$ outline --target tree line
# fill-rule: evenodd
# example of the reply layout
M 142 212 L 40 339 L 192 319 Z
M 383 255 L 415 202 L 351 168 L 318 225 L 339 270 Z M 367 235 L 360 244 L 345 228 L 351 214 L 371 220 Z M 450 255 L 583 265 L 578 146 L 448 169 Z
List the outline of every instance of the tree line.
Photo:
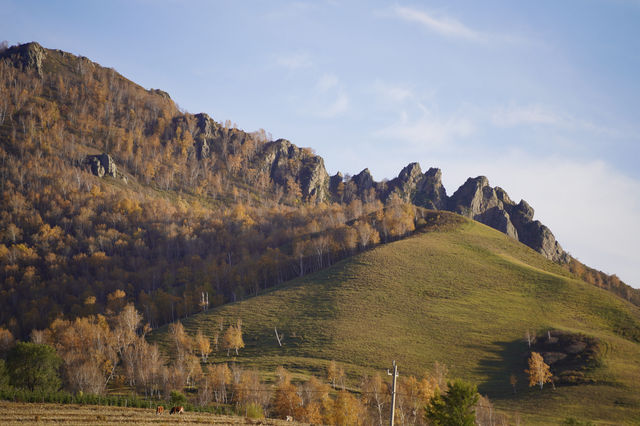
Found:
M 344 369 L 334 361 L 329 362 L 324 378 L 312 376 L 303 381 L 295 380 L 290 372 L 281 367 L 276 368 L 274 380 L 265 381 L 259 371 L 242 368 L 232 362 L 209 362 L 208 357 L 219 350 L 236 352 L 243 347 L 241 320 L 233 322 L 209 340 L 200 331 L 190 337 L 178 321 L 169 326 L 170 353 L 164 354 L 157 345 L 148 343 L 144 337 L 150 328 L 142 323 L 142 315 L 129 303 L 118 312 L 107 317 L 99 315 L 77 318 L 73 321 L 57 320 L 47 329 L 33 331 L 29 342 L 15 341 L 8 329 L 0 328 L 0 389 L 11 387 L 44 394 L 65 390 L 77 395 L 105 395 L 111 390 L 128 388 L 152 401 L 170 400 L 175 403 L 188 402 L 192 407 L 208 408 L 219 406 L 231 407 L 239 415 L 259 417 L 291 418 L 308 423 L 341 424 L 386 424 L 391 403 L 390 384 L 379 373 L 364 376 L 355 382 L 356 388 L 348 388 Z M 474 390 L 467 401 L 466 414 L 481 415 L 492 406 L 488 398 L 479 396 L 473 386 L 447 381 L 447 367 L 436 362 L 434 368 L 421 377 L 403 376 L 398 380 L 396 402 L 396 424 L 426 424 L 431 417 L 451 408 L 447 406 L 447 395 L 454 392 Z

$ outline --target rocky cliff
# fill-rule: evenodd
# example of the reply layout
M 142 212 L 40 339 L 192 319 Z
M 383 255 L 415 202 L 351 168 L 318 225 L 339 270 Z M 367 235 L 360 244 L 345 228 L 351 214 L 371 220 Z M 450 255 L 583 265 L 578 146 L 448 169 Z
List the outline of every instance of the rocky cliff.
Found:
M 397 197 L 406 202 L 430 209 L 451 211 L 473 219 L 492 227 L 527 245 L 552 260 L 558 262 L 568 262 L 570 258 L 557 242 L 552 232 L 539 221 L 533 220 L 534 210 L 523 199 L 518 203 L 513 202 L 501 187 L 491 187 L 486 176 L 470 178 L 449 197 L 441 181 L 441 169 L 431 168 L 423 173 L 418 163 L 412 163 L 403 168 L 397 177 L 388 181 L 376 182 L 367 168 L 346 180 L 340 172 L 330 178 L 325 168 L 323 159 L 308 149 L 298 147 L 284 138 L 262 144 L 254 155 L 253 166 L 258 170 L 267 173 L 273 184 L 279 185 L 287 190 L 292 186 L 299 187 L 302 200 L 320 202 L 330 200 L 347 203 L 356 198 L 368 202 L 378 199 L 384 203 L 392 197 Z M 213 152 L 219 153 L 237 149 L 247 141 L 249 134 L 236 129 L 225 129 L 206 114 L 196 114 L 196 127 L 191 129 L 198 158 L 205 158 Z M 178 118 L 175 126 L 189 126 L 183 118 Z

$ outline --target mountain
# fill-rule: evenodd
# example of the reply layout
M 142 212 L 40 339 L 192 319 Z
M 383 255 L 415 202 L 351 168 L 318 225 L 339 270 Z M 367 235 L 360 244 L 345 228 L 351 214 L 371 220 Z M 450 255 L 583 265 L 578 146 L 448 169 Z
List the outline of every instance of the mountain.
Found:
M 569 416 L 612 424 L 640 421 L 640 361 L 640 309 L 608 292 L 576 279 L 564 268 L 491 228 L 450 213 L 441 212 L 431 226 L 409 238 L 383 245 L 244 301 L 225 305 L 184 319 L 182 323 L 190 336 L 199 331 L 212 338 L 221 325 L 233 324 L 241 318 L 245 347 L 238 356 L 229 357 L 220 349 L 211 362 L 233 362 L 243 367 L 269 372 L 282 365 L 302 379 L 311 375 L 324 376 L 330 360 L 336 360 L 347 372 L 348 386 L 357 388 L 363 375 L 386 371 L 396 359 L 401 376 L 418 375 L 432 369 L 436 361 L 446 364 L 451 375 L 478 383 L 480 392 L 490 398 L 497 407 L 513 415 L 518 412 L 526 424 L 554 424 Z M 541 351 L 558 379 L 555 389 L 529 388 L 525 370 L 529 350 Z M 165 328 L 153 332 L 152 339 L 172 351 Z M 538 336 L 538 342 L 529 349 L 525 336 L 527 329 Z M 509 382 L 511 373 L 518 379 L 515 396 Z M 274 327 L 282 337 L 282 347 L 276 341 Z
M 0 305 L 0 325 L 9 328 L 14 335 L 27 338 L 33 329 L 46 328 L 52 320 L 113 311 L 126 302 L 134 302 L 154 328 L 201 310 L 203 294 L 209 294 L 210 307 L 249 297 L 292 278 L 314 272 L 374 246 L 404 238 L 429 225 L 432 209 L 453 211 L 489 225 L 526 244 L 579 277 L 640 305 L 640 293 L 617 279 L 584 266 L 563 251 L 548 228 L 533 219 L 533 209 L 524 201 L 516 204 L 499 188 L 490 187 L 485 177 L 470 179 L 450 197 L 441 184 L 441 171 L 432 168 L 423 174 L 417 162 L 409 165 L 389 182 L 375 182 L 367 169 L 347 180 L 342 175 L 328 176 L 322 158 L 283 139 L 273 141 L 265 131 L 245 132 L 230 122 L 220 123 L 205 114 L 191 114 L 180 110 L 165 91 L 145 88 L 86 58 L 28 43 L 0 51 Z

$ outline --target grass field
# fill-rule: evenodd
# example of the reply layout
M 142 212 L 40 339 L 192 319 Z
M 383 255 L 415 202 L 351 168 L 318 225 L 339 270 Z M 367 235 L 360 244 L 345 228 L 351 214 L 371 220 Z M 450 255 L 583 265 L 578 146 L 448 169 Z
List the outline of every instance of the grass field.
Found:
M 554 424 L 569 416 L 605 424 L 640 424 L 640 344 L 630 336 L 640 336 L 640 309 L 608 292 L 572 278 L 568 272 L 527 247 L 486 226 L 469 220 L 455 230 L 426 233 L 385 245 L 345 260 L 323 271 L 297 279 L 267 293 L 187 318 L 182 324 L 193 335 L 198 329 L 212 337 L 221 318 L 226 324 L 242 318 L 245 345 L 238 357 L 227 357 L 220 351 L 211 362 L 233 361 L 243 366 L 260 370 L 268 379 L 278 365 L 283 365 L 302 379 L 310 375 L 323 376 L 331 359 L 344 365 L 352 386 L 356 386 L 363 373 L 385 372 L 395 358 L 401 373 L 419 375 L 438 361 L 447 364 L 451 377 L 460 377 L 478 384 L 481 393 L 489 396 L 496 406 L 508 413 L 517 413 L 529 424 Z M 601 339 L 603 350 L 602 366 L 587 373 L 592 384 L 543 389 L 529 388 L 525 372 L 528 349 L 523 337 L 527 328 L 542 333 L 550 329 L 584 334 Z M 166 346 L 166 328 L 155 332 L 151 338 Z M 513 395 L 509 379 L 512 372 L 518 376 L 517 395 Z M 283 348 L 277 345 L 273 327 L 285 335 Z
M 229 425 L 291 425 L 291 422 L 270 419 L 256 420 L 239 417 L 214 415 L 205 413 L 194 413 L 186 412 L 181 415 L 170 415 L 166 413 L 162 415 L 156 415 L 154 409 L 148 409 L 79 405 L 19 403 L 0 401 L 0 424 L 5 425 L 44 424 L 71 425 L 94 425 L 117 424 L 153 425 L 162 424 L 206 424 Z

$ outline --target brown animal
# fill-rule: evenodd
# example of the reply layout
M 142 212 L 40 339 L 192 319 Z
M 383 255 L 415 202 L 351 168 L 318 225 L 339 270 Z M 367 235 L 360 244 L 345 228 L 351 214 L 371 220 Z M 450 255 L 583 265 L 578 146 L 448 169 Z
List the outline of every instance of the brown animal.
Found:
M 162 415 L 164 412 L 164 407 L 162 406 L 157 406 L 156 411 L 156 415 Z
M 173 406 L 170 411 L 170 415 L 175 414 L 183 414 L 184 412 L 184 407 L 182 406 Z

